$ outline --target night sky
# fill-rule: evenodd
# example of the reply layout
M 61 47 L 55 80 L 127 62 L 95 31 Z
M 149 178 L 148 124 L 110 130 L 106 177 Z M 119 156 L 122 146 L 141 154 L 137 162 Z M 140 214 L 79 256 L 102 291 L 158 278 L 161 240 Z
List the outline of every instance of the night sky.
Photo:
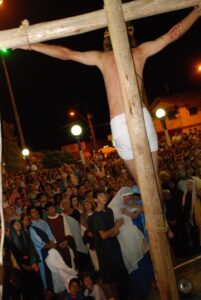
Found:
M 109 122 L 109 116 L 106 95 L 102 76 L 97 68 L 85 66 L 74 62 L 57 60 L 32 51 L 15 50 L 10 52 L 9 56 L 5 58 L 13 88 L 27 146 L 33 151 L 59 148 L 63 145 L 74 142 L 65 126 L 73 121 L 67 117 L 67 113 L 71 108 L 86 116 L 87 111 L 93 115 L 93 121 L 97 138 L 104 137 L 111 132 L 109 126 L 99 126 Z M 196 73 L 196 67 L 201 60 L 201 20 L 198 20 L 188 32 L 179 40 L 148 60 L 145 68 L 144 77 L 145 85 L 150 104 L 158 96 L 167 95 L 167 85 L 170 94 L 185 92 L 201 88 L 201 74 Z M 102 0 L 61 0 L 57 1 L 49 0 L 36 1 L 30 0 L 4 0 L 4 4 L 0 9 L 0 26 L 1 30 L 18 27 L 23 19 L 28 19 L 31 24 L 73 16 L 103 8 Z M 133 22 L 135 29 L 135 35 L 139 43 L 154 39 L 163 34 L 189 13 L 191 9 L 180 10 L 180 11 L 142 19 Z M 52 41 L 50 43 L 62 45 L 79 51 L 102 50 L 104 29 L 80 35 Z M 0 89 L 1 119 L 14 123 L 14 119 L 10 100 L 1 61 L 0 64 Z M 81 123 L 85 128 L 84 139 L 90 136 L 85 123 Z

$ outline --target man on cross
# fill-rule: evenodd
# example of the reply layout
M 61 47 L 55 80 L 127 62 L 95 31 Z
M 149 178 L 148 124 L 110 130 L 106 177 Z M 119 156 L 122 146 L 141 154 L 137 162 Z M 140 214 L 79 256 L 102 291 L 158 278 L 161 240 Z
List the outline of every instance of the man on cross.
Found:
M 111 125 L 111 129 L 116 149 L 119 155 L 123 160 L 132 177 L 136 180 L 137 178 L 134 156 L 132 150 L 126 122 L 121 89 L 118 72 L 114 56 L 113 51 L 102 52 L 100 51 L 91 51 L 83 52 L 75 51 L 61 46 L 39 43 L 31 44 L 31 49 L 38 52 L 63 60 L 70 60 L 91 66 L 95 66 L 99 68 L 103 76 L 105 84 L 110 114 Z M 180 22 L 170 29 L 167 33 L 152 41 L 144 42 L 131 50 L 137 76 L 138 86 L 141 93 L 143 86 L 143 72 L 146 61 L 149 57 L 154 55 L 179 38 L 190 28 L 201 15 L 201 5 L 198 5 L 191 13 Z M 155 169 L 157 172 L 158 162 L 158 144 L 156 132 L 149 112 L 144 103 L 143 104 L 143 112 L 145 125 Z M 30 45 L 20 47 L 21 49 L 30 50 Z

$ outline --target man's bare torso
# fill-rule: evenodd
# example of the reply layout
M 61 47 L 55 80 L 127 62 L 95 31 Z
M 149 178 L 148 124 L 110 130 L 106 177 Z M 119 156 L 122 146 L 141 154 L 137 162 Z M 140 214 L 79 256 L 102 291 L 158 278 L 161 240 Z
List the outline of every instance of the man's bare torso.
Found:
M 124 113 L 124 109 L 123 104 L 121 88 L 118 74 L 117 67 L 115 61 L 114 56 L 112 51 L 108 52 L 103 52 L 102 55 L 102 60 L 100 65 L 98 66 L 102 73 L 104 79 L 107 95 L 110 114 L 110 119 L 111 119 L 117 115 Z M 133 51 L 132 51 L 135 64 L 135 69 L 136 69 L 138 85 L 140 89 L 141 92 L 142 89 L 142 80 L 144 63 L 142 59 L 139 59 L 139 54 L 135 52 L 138 51 L 133 49 Z

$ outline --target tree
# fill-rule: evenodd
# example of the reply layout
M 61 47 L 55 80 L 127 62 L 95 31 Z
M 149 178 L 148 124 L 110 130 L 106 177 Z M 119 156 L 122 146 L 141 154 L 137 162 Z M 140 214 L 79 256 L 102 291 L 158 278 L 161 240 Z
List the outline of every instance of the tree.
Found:
M 72 154 L 62 151 L 57 150 L 53 151 L 48 150 L 44 152 L 43 162 L 42 160 L 43 165 L 47 168 L 54 168 L 59 167 L 66 163 L 74 163 L 75 161 L 75 159 Z
M 13 124 L 3 121 L 3 160 L 5 163 L 5 165 L 7 172 L 11 172 L 15 173 L 21 169 L 23 165 L 23 160 L 22 156 L 21 151 L 18 145 L 18 139 L 15 135 L 15 132 Z

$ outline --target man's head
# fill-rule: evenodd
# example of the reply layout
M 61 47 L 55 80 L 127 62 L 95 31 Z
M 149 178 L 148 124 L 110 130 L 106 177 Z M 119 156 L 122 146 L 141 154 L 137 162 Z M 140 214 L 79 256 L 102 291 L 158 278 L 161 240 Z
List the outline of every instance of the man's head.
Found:
M 106 184 L 104 179 L 100 179 L 99 181 L 99 185 L 101 189 L 105 188 L 105 186 Z
M 53 217 L 56 215 L 55 207 L 53 203 L 54 202 L 50 202 L 49 200 L 45 206 L 45 208 L 47 212 L 48 216 Z
M 88 200 L 85 200 L 83 203 L 83 211 L 87 213 L 88 213 L 93 211 L 93 207 L 92 203 Z
M 66 199 L 61 202 L 61 207 L 64 211 L 67 210 L 71 209 L 72 208 L 71 203 L 69 199 Z
M 126 192 L 122 195 L 123 197 L 123 202 L 126 206 L 127 203 L 128 205 L 131 200 L 133 195 L 133 193 L 132 192 Z
M 11 228 L 12 228 L 17 232 L 19 232 L 21 230 L 21 226 L 22 227 L 19 219 L 14 219 L 16 220 L 11 221 Z
M 193 180 L 189 179 L 188 181 L 187 179 L 186 186 L 187 191 L 192 191 L 193 189 L 193 184 L 194 184 Z
M 44 207 L 46 205 L 47 201 L 47 195 L 44 193 L 40 193 L 37 198 L 38 198 L 38 202 L 39 200 L 40 205 Z
M 141 197 L 141 196 L 139 187 L 136 185 L 132 188 L 133 193 L 133 197 L 134 201 L 136 201 L 142 198 Z
M 69 283 L 69 287 L 68 288 L 71 295 L 72 296 L 76 296 L 80 290 L 80 283 L 78 279 L 76 278 L 72 278 L 74 279 L 71 279 Z
M 138 44 L 137 41 L 134 36 L 134 28 L 131 22 L 127 22 L 126 25 L 127 29 L 127 33 L 129 42 L 131 48 L 133 48 L 137 47 Z M 109 31 L 107 27 L 104 33 L 104 40 L 103 45 L 104 51 L 112 51 L 112 43 L 110 37 Z
M 19 197 L 18 196 L 15 200 L 16 206 L 18 207 L 22 207 L 24 203 L 23 204 L 23 200 Z
M 83 184 L 82 183 L 79 187 L 79 193 L 80 195 L 84 195 L 86 191 L 85 185 Z
M 106 205 L 107 201 L 107 196 L 105 191 L 101 189 L 97 190 L 93 193 L 94 202 L 95 201 L 97 205 L 104 206 Z
M 85 288 L 92 290 L 94 283 L 91 273 L 84 273 L 82 276 L 82 282 Z
M 27 215 L 29 215 L 30 216 L 32 220 L 36 220 L 40 219 L 40 218 L 37 208 L 33 206 L 31 206 L 27 208 Z
M 30 217 L 28 215 L 22 214 L 20 219 L 22 224 L 25 228 L 29 226 L 30 224 Z

